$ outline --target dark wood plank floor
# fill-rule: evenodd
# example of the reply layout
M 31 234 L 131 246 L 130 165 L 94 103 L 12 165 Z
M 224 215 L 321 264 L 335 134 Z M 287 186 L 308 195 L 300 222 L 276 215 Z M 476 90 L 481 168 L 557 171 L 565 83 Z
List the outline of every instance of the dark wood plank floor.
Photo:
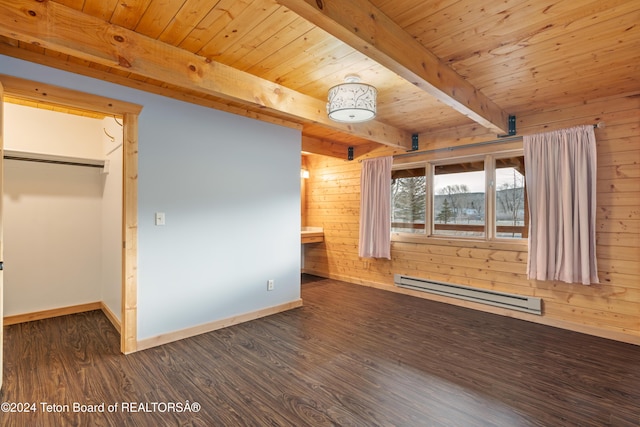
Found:
M 640 347 L 359 286 L 305 276 L 302 283 L 305 307 L 126 356 L 119 354 L 119 336 L 100 311 L 5 327 L 5 377 L 0 402 L 36 403 L 37 413 L 0 413 L 1 426 L 121 426 L 245 426 L 636 426 L 640 425 Z M 104 413 L 73 413 L 73 403 L 88 405 L 105 403 Z M 200 404 L 199 412 L 172 412 L 167 404 L 187 402 Z M 61 413 L 45 413 L 41 402 L 60 405 Z

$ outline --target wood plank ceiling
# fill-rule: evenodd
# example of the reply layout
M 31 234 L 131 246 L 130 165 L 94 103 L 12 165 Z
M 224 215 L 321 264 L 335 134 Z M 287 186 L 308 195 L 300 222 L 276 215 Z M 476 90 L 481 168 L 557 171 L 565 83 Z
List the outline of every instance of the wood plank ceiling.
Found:
M 24 0 L 0 0 L 0 53 L 204 105 L 302 129 L 304 149 L 343 157 L 347 146 L 355 146 L 359 155 L 383 145 L 404 149 L 410 148 L 412 134 L 424 135 L 453 128 L 463 133 L 503 133 L 507 128 L 507 116 L 609 96 L 640 92 L 640 3 L 636 0 L 509 0 L 499 1 L 455 0 Z M 374 121 L 356 125 L 337 124 L 327 118 L 325 110 L 327 90 L 352 73 L 378 88 L 378 114 Z

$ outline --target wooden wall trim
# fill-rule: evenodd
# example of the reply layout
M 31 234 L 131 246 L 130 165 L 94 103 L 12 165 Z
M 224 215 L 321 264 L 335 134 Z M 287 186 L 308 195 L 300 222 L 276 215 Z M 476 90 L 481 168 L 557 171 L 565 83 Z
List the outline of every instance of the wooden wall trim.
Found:
M 117 317 L 106 304 L 102 301 L 100 303 L 100 308 L 105 315 L 117 331 L 119 333 L 121 333 L 121 323 L 119 319 Z
M 121 115 L 125 113 L 139 114 L 142 108 L 139 105 L 73 90 L 43 83 L 31 81 L 8 75 L 0 74 L 0 81 L 2 81 L 6 89 L 6 94 L 36 102 L 46 104 L 51 104 L 72 107 L 77 109 L 98 112 L 108 116 L 115 115 Z
M 86 312 L 96 310 L 101 310 L 103 306 L 103 302 L 91 302 L 93 303 L 88 303 L 65 307 L 51 309 L 28 313 L 8 316 L 4 317 L 4 326 L 27 322 L 46 319 L 61 316 Z
M 62 316 L 75 314 L 97 310 L 101 310 L 119 333 L 120 331 L 120 322 L 117 317 L 103 301 L 95 302 L 39 311 L 9 316 L 4 317 L 3 321 L 5 326 L 17 324 L 31 321 L 42 320 Z
M 235 325 L 300 307 L 304 304 L 301 299 L 290 302 L 244 314 L 199 325 L 141 340 L 138 343 L 138 350 L 143 350 L 187 338 Z
M 125 114 L 123 118 L 123 151 L 124 155 L 123 164 L 123 245 L 122 312 L 121 351 L 126 354 L 135 352 L 137 348 L 137 270 L 138 256 L 137 252 L 138 244 L 138 114 Z

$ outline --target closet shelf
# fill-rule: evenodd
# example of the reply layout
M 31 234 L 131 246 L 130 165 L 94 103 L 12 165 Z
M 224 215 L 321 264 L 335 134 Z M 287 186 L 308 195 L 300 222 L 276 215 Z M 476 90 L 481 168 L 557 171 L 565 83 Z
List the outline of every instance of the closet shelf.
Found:
M 69 165 L 84 166 L 89 167 L 104 168 L 106 163 L 105 159 L 97 159 L 73 157 L 39 153 L 5 149 L 4 154 L 4 159 L 29 161 Z

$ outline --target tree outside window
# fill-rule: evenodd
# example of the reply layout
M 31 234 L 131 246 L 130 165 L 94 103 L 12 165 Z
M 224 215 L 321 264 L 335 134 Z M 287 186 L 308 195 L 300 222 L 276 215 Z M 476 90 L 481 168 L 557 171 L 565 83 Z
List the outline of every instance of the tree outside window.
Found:
M 496 237 L 507 238 L 519 238 L 526 237 L 526 204 L 525 182 L 524 171 L 524 156 L 517 156 L 503 159 L 496 159 Z
M 457 159 L 451 162 L 441 161 L 434 163 L 415 163 L 411 165 L 397 165 L 392 172 L 391 193 L 392 197 L 391 216 L 393 233 L 410 233 L 436 237 L 486 239 L 519 239 L 528 237 L 528 219 L 524 169 L 524 158 L 521 150 L 495 154 L 478 155 Z M 493 201 L 486 199 L 487 193 L 494 197 Z M 432 183 L 432 188 L 427 187 L 427 183 Z
M 468 237 L 481 237 L 485 235 L 484 207 L 485 203 L 485 174 L 483 161 L 468 162 L 442 165 L 437 165 L 434 169 L 434 187 L 435 193 L 433 197 L 434 214 L 433 229 L 432 234 L 437 235 Z
M 391 210 L 392 232 L 425 233 L 426 193 L 426 184 L 425 167 L 420 168 L 404 169 L 392 171 L 391 196 Z

